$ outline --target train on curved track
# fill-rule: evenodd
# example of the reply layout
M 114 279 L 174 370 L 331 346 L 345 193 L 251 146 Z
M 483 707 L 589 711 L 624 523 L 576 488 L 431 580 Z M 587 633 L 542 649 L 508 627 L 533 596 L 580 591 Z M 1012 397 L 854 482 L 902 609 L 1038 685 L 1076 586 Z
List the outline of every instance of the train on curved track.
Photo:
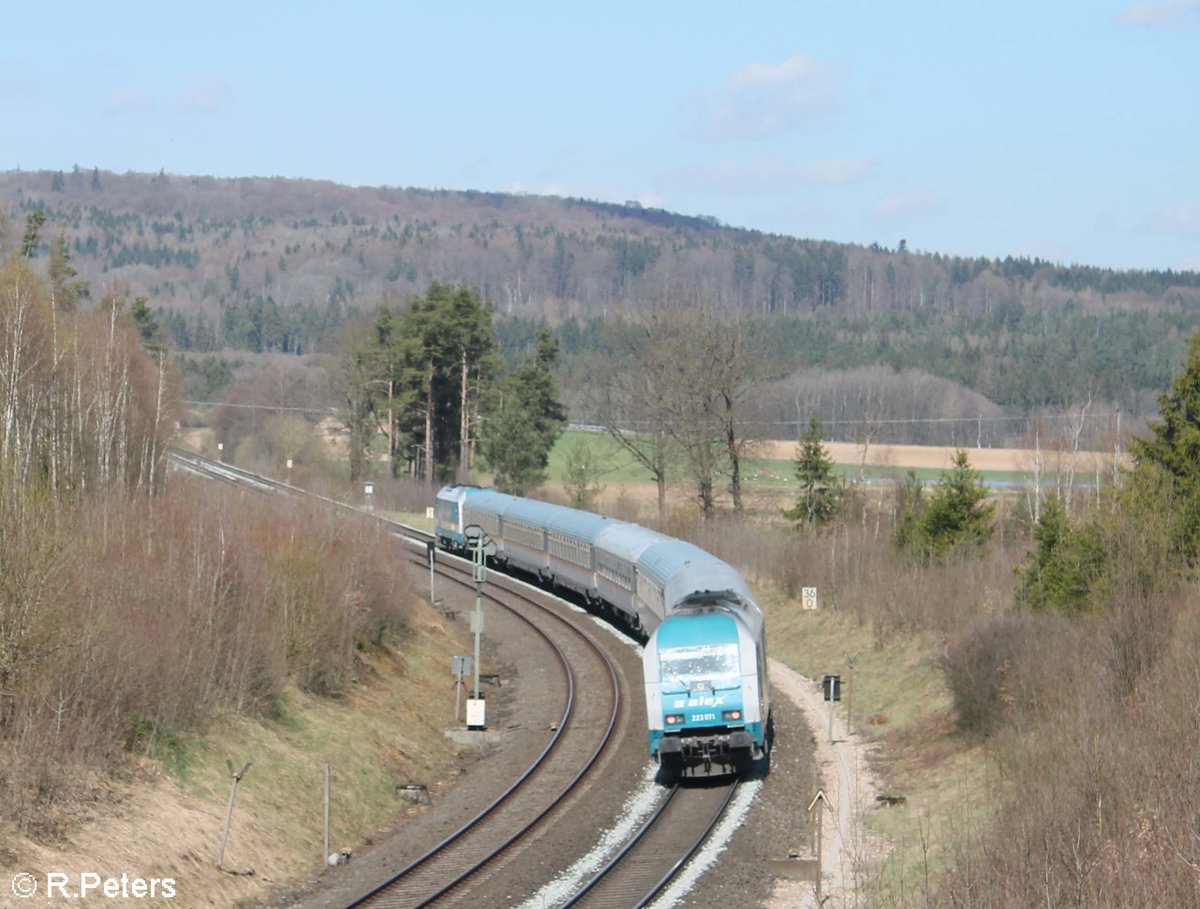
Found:
M 669 777 L 741 772 L 768 760 L 772 734 L 763 612 L 743 579 L 731 566 L 698 547 L 644 527 L 588 512 L 467 485 L 448 485 L 437 493 L 435 511 L 438 546 L 468 556 L 476 536 L 482 534 L 489 563 L 501 570 L 513 569 L 536 576 L 542 583 L 573 590 L 598 611 L 619 621 L 644 640 L 643 663 L 650 752 Z

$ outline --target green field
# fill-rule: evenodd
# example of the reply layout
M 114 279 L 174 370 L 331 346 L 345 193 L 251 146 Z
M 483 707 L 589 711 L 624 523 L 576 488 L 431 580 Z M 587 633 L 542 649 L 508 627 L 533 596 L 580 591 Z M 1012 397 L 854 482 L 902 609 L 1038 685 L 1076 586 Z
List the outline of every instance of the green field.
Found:
M 651 482 L 650 473 L 610 436 L 604 433 L 578 430 L 567 430 L 551 452 L 548 470 L 549 480 L 561 483 L 565 472 L 568 454 L 581 438 L 585 440 L 599 463 L 603 466 L 595 480 L 602 485 L 609 484 Z M 743 463 L 742 477 L 747 486 L 764 490 L 782 490 L 794 485 L 794 468 L 791 460 L 749 457 Z M 1032 482 L 1032 474 L 1020 471 L 979 471 L 985 484 L 996 486 L 1017 486 Z M 902 481 L 910 471 L 906 467 L 868 465 L 861 475 L 869 482 Z M 834 471 L 848 480 L 857 480 L 860 475 L 860 466 L 856 464 L 835 464 Z M 912 471 L 922 481 L 932 483 L 939 479 L 944 471 L 930 468 L 919 468 Z M 684 477 L 683 467 L 676 467 L 669 479 L 676 483 Z M 1042 485 L 1055 484 L 1056 476 L 1043 473 Z

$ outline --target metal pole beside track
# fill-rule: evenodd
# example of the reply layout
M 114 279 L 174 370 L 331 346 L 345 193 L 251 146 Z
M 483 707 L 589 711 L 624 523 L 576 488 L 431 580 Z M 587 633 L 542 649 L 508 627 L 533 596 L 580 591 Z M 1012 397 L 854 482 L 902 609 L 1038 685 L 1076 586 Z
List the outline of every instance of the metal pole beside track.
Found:
M 476 605 L 474 619 L 474 675 L 473 698 L 468 703 L 468 728 L 481 729 L 485 727 L 485 707 L 480 690 L 480 672 L 481 638 L 483 622 L 482 603 L 482 590 L 486 575 L 485 551 L 488 540 L 482 528 L 476 525 L 471 525 L 463 530 L 471 544 L 473 553 L 473 575 L 476 591 Z
M 482 559 L 483 551 L 481 539 L 477 539 L 475 553 L 475 571 L 474 578 L 476 594 L 475 603 L 474 642 L 474 664 L 473 671 L 474 677 L 473 692 L 476 699 L 480 698 L 480 666 L 481 644 L 482 614 L 482 587 L 484 578 L 483 573 Z
M 852 734 L 852 701 L 854 688 L 853 681 L 853 670 L 860 654 L 856 653 L 852 655 L 846 651 L 842 651 L 848 667 L 847 711 L 847 721 L 846 726 L 848 735 Z
M 231 760 L 227 758 L 226 762 L 231 776 L 231 784 L 218 860 L 218 869 L 224 870 L 223 862 L 226 846 L 228 841 L 230 825 L 235 802 L 237 786 L 240 781 L 252 766 L 252 762 L 247 762 L 240 772 L 235 771 Z

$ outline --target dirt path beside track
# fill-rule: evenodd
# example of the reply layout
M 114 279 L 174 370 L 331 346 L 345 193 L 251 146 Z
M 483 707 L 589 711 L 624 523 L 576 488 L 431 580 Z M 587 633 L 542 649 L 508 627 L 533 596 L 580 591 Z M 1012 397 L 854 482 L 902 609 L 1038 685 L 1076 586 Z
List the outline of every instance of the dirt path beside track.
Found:
M 831 744 L 828 704 L 823 701 L 819 682 L 806 678 L 773 658 L 769 663 L 773 688 L 800 707 L 814 735 L 817 765 L 820 769 L 820 784 L 829 804 L 823 817 L 822 880 L 822 901 L 818 907 L 814 885 L 809 882 L 782 879 L 776 886 L 769 905 L 778 909 L 815 909 L 858 905 L 856 894 L 870 862 L 879 858 L 878 852 L 887 845 L 868 841 L 864 825 L 865 812 L 875 805 L 879 786 L 868 759 L 869 746 L 862 737 L 846 730 L 844 710 L 839 707 L 834 714 Z

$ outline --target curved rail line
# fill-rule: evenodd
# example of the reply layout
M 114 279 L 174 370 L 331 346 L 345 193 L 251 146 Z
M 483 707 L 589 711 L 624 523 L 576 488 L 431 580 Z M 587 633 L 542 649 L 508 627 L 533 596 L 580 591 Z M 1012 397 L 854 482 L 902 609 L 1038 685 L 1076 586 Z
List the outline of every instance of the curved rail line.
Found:
M 581 907 L 588 909 L 640 909 L 657 897 L 701 847 L 723 816 L 738 789 L 738 781 L 734 779 L 721 785 L 683 788 L 677 784 L 633 836 L 592 879 L 562 904 L 562 909 Z
M 505 588 L 505 592 L 555 620 L 560 627 L 572 633 L 576 645 L 582 644 L 607 673 L 612 698 L 601 730 L 597 736 L 596 725 L 579 716 L 575 694 L 577 687 L 573 665 L 580 655 L 569 656 L 537 623 L 520 615 L 556 651 L 567 680 L 567 703 L 552 739 L 522 775 L 482 811 L 421 856 L 348 906 L 380 906 L 429 907 L 454 896 L 456 891 L 492 862 L 504 855 L 547 818 L 579 787 L 609 744 L 620 715 L 620 686 L 616 668 L 596 643 L 560 615 L 521 592 Z M 494 601 L 508 609 L 513 608 L 489 596 Z
M 530 766 L 488 806 L 418 858 L 347 905 L 421 907 L 453 902 L 456 894 L 483 869 L 508 852 L 554 812 L 579 787 L 609 745 L 620 716 L 621 702 L 619 675 L 611 659 L 596 642 L 577 625 L 516 587 L 517 582 L 500 575 L 504 583 L 490 585 L 538 612 L 539 617 L 552 617 L 555 627 L 569 634 L 570 645 L 554 641 L 540 624 L 490 593 L 485 597 L 525 621 L 554 651 L 565 680 L 566 693 L 563 710 L 552 738 Z M 266 492 L 283 492 L 308 497 L 306 491 L 189 453 L 172 451 L 171 460 L 182 468 L 205 477 Z M 597 662 L 592 671 L 602 670 L 608 679 L 609 703 L 599 723 L 578 716 L 575 694 L 577 686 L 572 663 L 580 659 L 579 647 Z M 451 572 L 466 572 L 470 562 L 449 556 L 437 563 L 444 577 L 467 588 L 471 583 L 452 576 Z M 408 526 L 376 517 L 424 546 L 433 536 Z M 344 504 L 313 496 L 339 508 L 360 511 Z M 407 555 L 418 562 L 418 552 L 406 548 Z M 578 650 L 570 656 L 563 651 L 566 646 Z

